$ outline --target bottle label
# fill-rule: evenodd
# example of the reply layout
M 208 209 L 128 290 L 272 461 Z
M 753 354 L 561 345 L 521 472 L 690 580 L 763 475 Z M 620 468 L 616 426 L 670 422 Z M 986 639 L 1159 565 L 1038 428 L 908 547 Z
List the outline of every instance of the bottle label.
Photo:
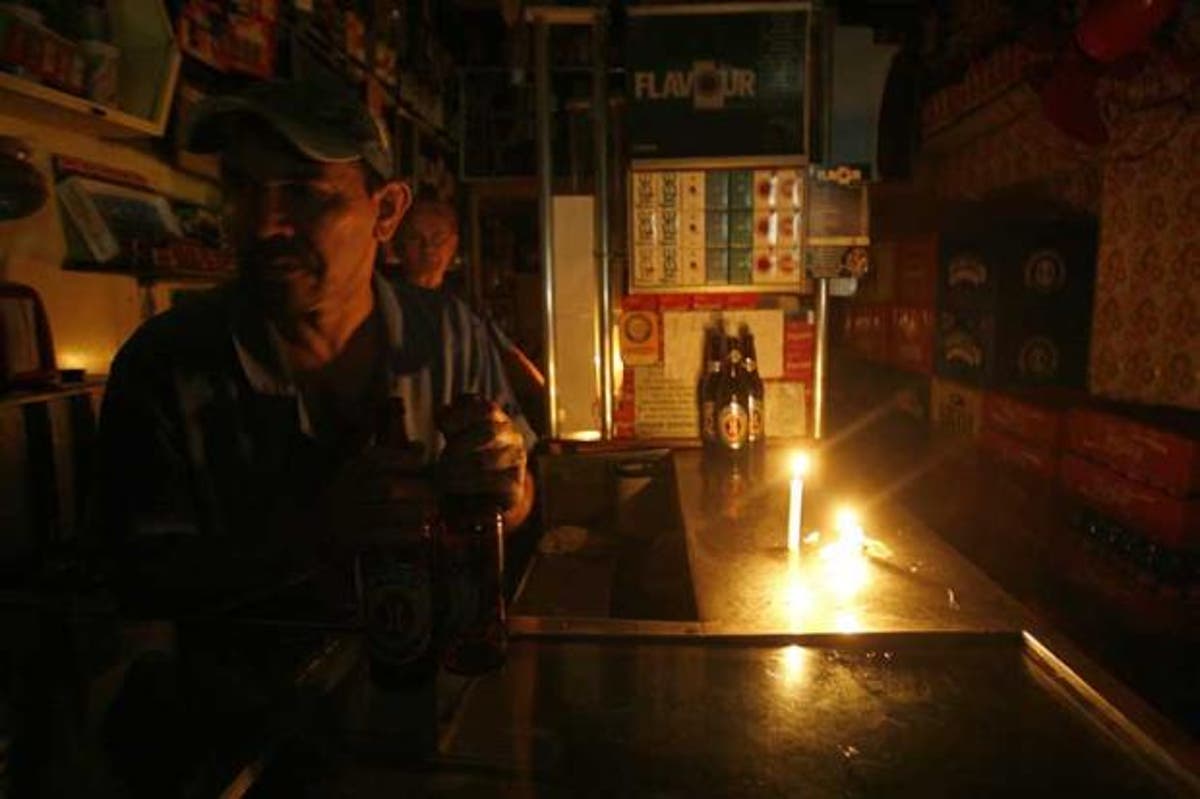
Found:
M 715 402 L 711 400 L 705 400 L 701 406 L 701 435 L 704 441 L 713 441 L 717 439 L 716 418 L 716 411 Z
M 746 443 L 749 430 L 749 417 L 746 407 L 737 402 L 732 402 L 721 409 L 718 419 L 719 434 L 721 443 L 728 448 L 737 449 Z
M 753 442 L 760 441 L 763 437 L 763 423 L 762 404 L 756 397 L 750 396 L 747 404 L 748 408 L 749 426 L 747 437 L 748 441 Z
M 368 650 L 379 660 L 390 665 L 399 665 L 413 662 L 425 656 L 431 647 L 432 637 L 433 609 L 431 575 L 427 564 L 404 559 L 399 553 L 391 553 L 377 548 L 360 556 L 357 565 L 358 578 L 368 633 Z

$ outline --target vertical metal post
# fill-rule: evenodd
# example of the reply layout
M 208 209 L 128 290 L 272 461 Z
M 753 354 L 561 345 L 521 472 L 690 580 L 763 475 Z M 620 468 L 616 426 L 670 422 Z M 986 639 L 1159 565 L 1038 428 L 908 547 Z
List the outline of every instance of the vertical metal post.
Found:
M 598 315 L 599 336 L 597 341 L 599 362 L 599 386 L 601 394 L 601 436 L 605 441 L 613 437 L 613 412 L 614 392 L 612 322 L 613 308 L 609 246 L 609 199 L 608 138 L 609 129 L 608 108 L 607 33 L 608 16 L 603 4 L 599 2 L 592 33 L 593 47 L 593 93 L 592 102 L 594 150 L 594 231 L 596 268 L 599 282 Z
M 550 81 L 549 46 L 550 23 L 542 17 L 534 21 L 534 41 L 539 211 L 545 321 L 545 352 L 548 434 L 552 439 L 558 436 L 558 408 L 553 241 L 553 175 L 551 113 L 552 95 Z
M 813 439 L 820 440 L 824 434 L 824 421 L 827 353 L 828 345 L 828 323 L 829 279 L 820 277 L 817 281 L 816 313 L 815 318 L 815 350 L 813 388 Z

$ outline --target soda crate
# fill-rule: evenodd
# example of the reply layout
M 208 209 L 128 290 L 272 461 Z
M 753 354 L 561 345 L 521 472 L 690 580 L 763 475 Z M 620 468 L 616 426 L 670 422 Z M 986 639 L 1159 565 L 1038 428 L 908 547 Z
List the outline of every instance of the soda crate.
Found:
M 984 395 L 983 417 L 983 428 L 1006 434 L 1047 449 L 1058 450 L 1064 446 L 1067 414 L 1069 408 L 1085 404 L 1088 398 L 1082 391 L 1047 389 L 992 391 Z
M 956 436 L 977 437 L 981 428 L 982 416 L 982 390 L 941 378 L 934 378 L 931 384 L 930 412 L 933 430 L 938 433 Z
M 1048 447 L 1040 446 L 1008 434 L 988 429 L 985 416 L 984 425 L 979 435 L 978 446 L 987 454 L 997 460 L 1049 481 L 1054 481 L 1058 471 L 1058 450 Z
M 1072 409 L 1067 415 L 1067 445 L 1069 450 L 1173 496 L 1181 498 L 1200 494 L 1200 413 L 1164 408 L 1107 405 Z
M 1200 500 L 1174 497 L 1131 479 L 1111 469 L 1073 454 L 1068 454 L 1061 459 L 1060 482 L 1065 490 L 1078 498 L 1087 506 L 1145 536 L 1156 544 L 1173 550 L 1192 551 L 1200 549 Z

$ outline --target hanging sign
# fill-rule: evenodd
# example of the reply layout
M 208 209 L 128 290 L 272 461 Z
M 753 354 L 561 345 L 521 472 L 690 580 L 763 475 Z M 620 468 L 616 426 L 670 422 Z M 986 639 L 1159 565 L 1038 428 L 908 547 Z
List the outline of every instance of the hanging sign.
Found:
M 629 10 L 627 68 L 630 109 L 631 153 L 635 159 L 807 155 L 810 12 L 808 3 L 739 4 L 635 7 Z

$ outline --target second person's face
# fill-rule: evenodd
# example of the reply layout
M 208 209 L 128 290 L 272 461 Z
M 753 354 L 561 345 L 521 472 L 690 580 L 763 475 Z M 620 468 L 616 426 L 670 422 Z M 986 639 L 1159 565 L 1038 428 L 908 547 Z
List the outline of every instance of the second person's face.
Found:
M 413 283 L 429 288 L 438 288 L 442 283 L 446 272 L 453 260 L 458 247 L 458 235 L 454 222 L 444 214 L 424 211 L 418 208 L 404 222 L 398 235 L 403 259 L 403 271 L 406 279 Z

